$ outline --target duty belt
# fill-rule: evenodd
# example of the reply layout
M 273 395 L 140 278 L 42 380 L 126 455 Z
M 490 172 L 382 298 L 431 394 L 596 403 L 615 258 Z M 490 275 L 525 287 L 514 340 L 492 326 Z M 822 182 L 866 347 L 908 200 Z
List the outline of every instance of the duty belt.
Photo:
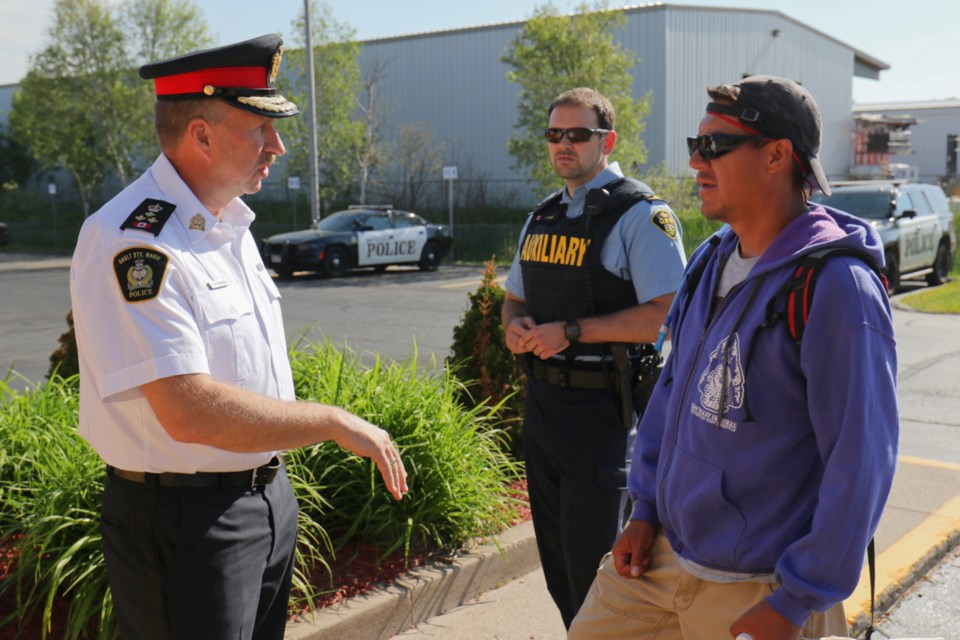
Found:
M 275 456 L 265 465 L 253 469 L 229 472 L 199 472 L 190 474 L 165 472 L 161 473 L 151 473 L 119 469 L 108 465 L 106 473 L 129 481 L 144 484 L 151 487 L 206 488 L 224 488 L 247 487 L 253 489 L 261 489 L 272 482 L 282 465 L 280 458 Z
M 587 389 L 615 389 L 613 372 L 603 370 L 598 366 L 590 369 L 576 368 L 563 363 L 549 364 L 537 358 L 529 358 L 527 362 L 529 368 L 528 375 L 535 379 L 560 386 Z

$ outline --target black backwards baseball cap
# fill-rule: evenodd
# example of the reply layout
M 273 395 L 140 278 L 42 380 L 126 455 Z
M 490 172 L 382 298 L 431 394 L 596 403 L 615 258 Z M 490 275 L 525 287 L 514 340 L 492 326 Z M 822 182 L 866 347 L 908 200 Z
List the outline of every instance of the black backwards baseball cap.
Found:
M 718 115 L 747 131 L 767 137 L 788 139 L 792 142 L 795 153 L 807 163 L 809 170 L 800 162 L 805 175 L 812 173 L 816 184 L 826 195 L 830 195 L 831 190 L 818 158 L 822 139 L 820 110 L 812 95 L 802 86 L 790 80 L 772 76 L 758 76 L 748 77 L 734 84 L 726 84 L 707 88 L 707 92 L 712 100 L 726 99 L 732 101 L 733 105 L 710 102 L 705 111 Z
M 138 71 L 142 79 L 154 79 L 157 101 L 217 98 L 234 107 L 262 116 L 276 118 L 293 116 L 299 113 L 296 105 L 277 93 L 276 82 L 283 51 L 281 36 L 271 34 L 238 43 L 191 53 L 179 57 L 142 66 Z

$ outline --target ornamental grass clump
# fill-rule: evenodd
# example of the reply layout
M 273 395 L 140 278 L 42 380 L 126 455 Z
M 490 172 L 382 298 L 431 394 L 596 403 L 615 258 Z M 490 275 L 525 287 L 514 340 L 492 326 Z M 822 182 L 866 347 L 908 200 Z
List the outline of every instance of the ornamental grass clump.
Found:
M 384 487 L 375 465 L 368 459 L 350 455 L 333 443 L 319 444 L 293 453 L 298 466 L 309 469 L 321 486 L 330 508 L 311 516 L 321 521 L 337 543 L 348 541 L 368 543 L 378 549 L 382 558 L 401 549 L 406 556 L 427 551 L 456 551 L 472 538 L 496 536 L 516 517 L 518 502 L 506 493 L 506 486 L 519 479 L 522 469 L 503 453 L 503 432 L 496 428 L 496 407 L 465 408 L 459 401 L 460 382 L 431 362 L 424 371 L 418 364 L 416 349 L 405 363 L 386 363 L 378 358 L 371 367 L 363 367 L 353 351 L 336 349 L 328 342 L 297 350 L 291 355 L 298 397 L 341 406 L 388 431 L 397 444 L 408 473 L 409 492 L 402 501 L 394 501 Z
M 490 408 L 465 409 L 456 399 L 456 381 L 446 374 L 419 370 L 415 354 L 404 364 L 386 364 L 378 359 L 373 367 L 363 367 L 354 353 L 327 345 L 311 345 L 290 354 L 298 397 L 339 405 L 388 430 L 396 441 L 409 474 L 410 493 L 398 503 L 388 494 L 372 461 L 352 455 L 331 442 L 289 452 L 286 465 L 300 505 L 297 557 L 291 600 L 293 611 L 310 607 L 327 586 L 315 584 L 325 573 L 333 578 L 328 562 L 338 546 L 359 542 L 377 550 L 378 560 L 402 551 L 404 557 L 456 550 L 473 538 L 494 536 L 516 518 L 518 502 L 505 488 L 519 478 L 520 468 L 502 455 Z M 105 465 L 78 433 L 78 378 L 56 376 L 21 393 L 4 380 L 0 385 L 0 628 L 15 628 L 28 638 L 67 638 L 115 638 L 117 634 L 101 548 L 99 508 L 105 474 Z
M 19 394 L 6 383 L 0 383 L 0 396 L 6 394 L 6 401 L 0 403 L 0 540 L 9 556 L 16 556 L 0 577 L 0 602 L 12 604 L 9 610 L 0 608 L 0 628 L 11 625 L 28 633 L 37 631 L 23 627 L 26 620 L 42 619 L 41 638 L 49 637 L 55 604 L 66 599 L 69 603 L 60 622 L 65 638 L 89 637 L 111 638 L 112 603 L 108 592 L 98 524 L 104 465 L 77 432 L 78 393 L 76 376 L 57 378 Z

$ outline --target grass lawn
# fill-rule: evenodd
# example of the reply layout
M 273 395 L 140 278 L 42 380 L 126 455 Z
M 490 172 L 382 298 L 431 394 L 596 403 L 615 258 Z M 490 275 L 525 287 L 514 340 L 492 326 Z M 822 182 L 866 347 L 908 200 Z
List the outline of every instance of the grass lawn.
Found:
M 945 285 L 930 289 L 906 296 L 901 299 L 902 303 L 918 311 L 934 313 L 960 313 L 960 279 L 954 278 Z

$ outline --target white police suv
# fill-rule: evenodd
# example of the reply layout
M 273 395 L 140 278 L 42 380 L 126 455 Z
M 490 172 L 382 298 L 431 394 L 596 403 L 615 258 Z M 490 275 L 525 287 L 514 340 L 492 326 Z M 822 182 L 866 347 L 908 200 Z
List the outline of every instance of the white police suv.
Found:
M 906 278 L 925 277 L 928 284 L 937 285 L 945 282 L 953 265 L 953 258 L 957 243 L 955 219 L 944 192 L 937 185 L 892 181 L 857 181 L 831 184 L 832 195 L 816 194 L 812 200 L 847 212 L 869 221 L 880 233 L 885 249 L 885 272 L 891 293 L 897 289 L 901 280 Z

